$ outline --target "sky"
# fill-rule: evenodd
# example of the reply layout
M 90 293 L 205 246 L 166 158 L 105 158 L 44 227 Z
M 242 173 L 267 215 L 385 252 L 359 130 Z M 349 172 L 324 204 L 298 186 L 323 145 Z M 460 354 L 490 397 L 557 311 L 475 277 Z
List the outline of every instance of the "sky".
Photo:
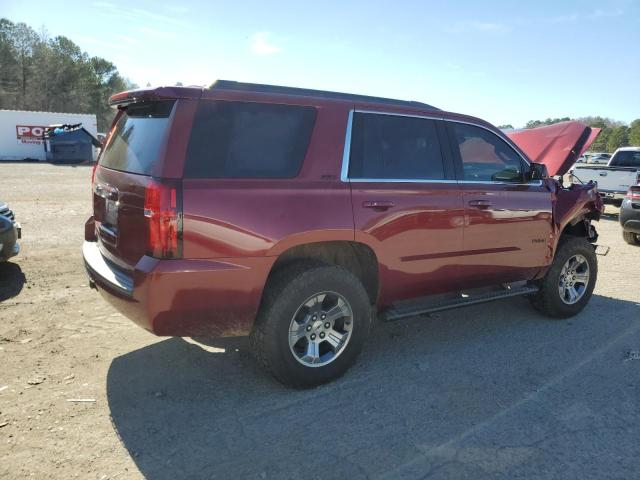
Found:
M 50 36 L 66 35 L 88 53 L 113 61 L 122 75 L 139 85 L 210 85 L 215 78 L 348 92 L 422 101 L 443 109 L 479 116 L 495 124 L 510 124 L 521 128 L 528 120 L 552 117 L 599 115 L 627 122 L 640 117 L 640 0 L 526 1 L 391 1 L 247 1 L 219 2 L 143 0 L 74 1 L 0 0 L 0 16 L 26 23 L 39 31 L 43 26 Z

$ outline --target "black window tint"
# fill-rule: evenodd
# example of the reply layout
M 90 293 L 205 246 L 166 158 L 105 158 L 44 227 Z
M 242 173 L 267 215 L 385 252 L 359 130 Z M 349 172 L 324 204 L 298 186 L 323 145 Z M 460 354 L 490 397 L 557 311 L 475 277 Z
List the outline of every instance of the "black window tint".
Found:
M 619 151 L 616 155 L 615 162 L 613 162 L 615 166 L 626 167 L 640 167 L 640 151 L 632 151 Z
M 459 150 L 463 168 L 464 180 L 471 181 L 488 181 L 521 182 L 523 178 L 523 161 L 516 151 L 503 140 L 496 135 L 482 128 L 466 124 L 452 122 L 451 124 Z
M 189 144 L 185 169 L 185 177 L 192 178 L 292 178 L 298 174 L 308 146 L 317 111 L 311 107 L 269 104 L 217 101 L 201 101 L 195 117 Z
M 169 125 L 169 117 L 175 101 L 163 101 L 161 102 L 149 102 L 130 105 L 124 111 L 117 122 L 113 133 L 99 161 L 100 165 L 117 170 L 140 174 L 151 175 L 156 162 L 159 161 L 159 151 L 166 138 L 167 129 Z
M 445 178 L 441 152 L 434 120 L 381 114 L 355 113 L 353 119 L 349 168 L 349 177 L 367 179 L 424 179 L 439 180 Z

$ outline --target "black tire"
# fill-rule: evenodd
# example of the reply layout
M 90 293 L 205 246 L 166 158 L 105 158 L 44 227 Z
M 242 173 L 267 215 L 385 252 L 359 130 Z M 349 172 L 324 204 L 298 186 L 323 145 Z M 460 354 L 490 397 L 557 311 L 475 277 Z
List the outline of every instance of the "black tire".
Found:
M 560 240 L 553 263 L 544 278 L 537 282 L 540 289 L 537 294 L 530 297 L 531 304 L 539 311 L 549 317 L 559 319 L 569 318 L 577 314 L 585 307 L 592 295 L 597 278 L 597 259 L 594 248 L 584 237 L 565 237 Z M 582 255 L 587 261 L 589 268 L 589 278 L 583 295 L 576 303 L 570 304 L 564 302 L 559 291 L 559 285 L 561 272 L 566 262 L 575 255 Z
M 368 336 L 371 324 L 372 310 L 368 296 L 362 284 L 353 274 L 341 267 L 328 265 L 317 262 L 301 262 L 290 266 L 275 274 L 270 280 L 266 288 L 261 306 L 251 337 L 252 350 L 260 363 L 279 381 L 283 384 L 299 388 L 313 387 L 333 380 L 344 374 L 355 361 Z M 304 302 L 317 294 L 328 291 L 335 292 L 348 302 L 352 312 L 350 338 L 336 358 L 326 365 L 313 367 L 305 365 L 296 359 L 289 344 L 289 331 L 293 317 Z
M 623 229 L 623 238 L 625 242 L 631 245 L 640 245 L 640 235 L 636 234 L 632 232 L 624 231 Z

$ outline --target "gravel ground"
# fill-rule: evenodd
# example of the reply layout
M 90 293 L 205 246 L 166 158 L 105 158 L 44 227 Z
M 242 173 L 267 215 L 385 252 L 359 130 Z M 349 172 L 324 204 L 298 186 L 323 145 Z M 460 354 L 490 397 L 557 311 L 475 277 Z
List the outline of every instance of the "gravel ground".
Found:
M 612 247 L 608 256 L 599 258 L 600 274 L 594 297 L 583 313 L 568 321 L 551 321 L 535 313 L 524 298 L 516 298 L 376 327 L 359 363 L 340 381 L 310 391 L 291 391 L 270 380 L 250 359 L 244 339 L 201 341 L 177 338 L 157 338 L 131 324 L 88 288 L 80 256 L 84 222 L 90 211 L 90 168 L 31 164 L 1 164 L 0 169 L 0 197 L 11 205 L 23 226 L 22 253 L 0 269 L 0 478 L 86 478 L 91 479 L 260 478 L 501 478 L 637 478 L 640 467 L 640 295 L 637 278 L 640 250 L 623 242 L 615 208 L 607 207 L 607 215 L 599 222 L 600 243 Z

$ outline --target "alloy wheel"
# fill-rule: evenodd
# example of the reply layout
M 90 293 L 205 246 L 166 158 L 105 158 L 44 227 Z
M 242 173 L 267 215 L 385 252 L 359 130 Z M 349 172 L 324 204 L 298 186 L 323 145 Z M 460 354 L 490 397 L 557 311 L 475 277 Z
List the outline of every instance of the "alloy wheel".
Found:
M 561 270 L 558 287 L 560 296 L 563 302 L 570 305 L 578 302 L 585 294 L 588 287 L 590 274 L 588 261 L 583 255 L 577 254 L 568 259 Z
M 296 360 L 303 365 L 309 367 L 317 367 L 324 366 L 334 361 L 345 349 L 352 335 L 353 327 L 353 311 L 348 301 L 341 295 L 335 292 L 326 291 L 311 296 L 298 308 L 291 321 L 289 331 L 289 343 L 290 349 Z

